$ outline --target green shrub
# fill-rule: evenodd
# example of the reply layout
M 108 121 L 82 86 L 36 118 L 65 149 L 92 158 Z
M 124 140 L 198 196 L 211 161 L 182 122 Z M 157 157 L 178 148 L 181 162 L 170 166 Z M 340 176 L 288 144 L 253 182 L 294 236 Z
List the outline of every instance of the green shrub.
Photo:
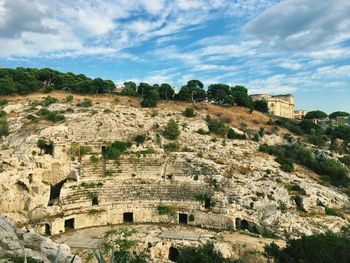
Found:
M 339 236 L 329 232 L 328 233 L 308 236 L 303 236 L 299 239 L 288 239 L 285 247 L 281 248 L 274 243 L 264 246 L 265 254 L 268 258 L 273 258 L 275 263 L 291 263 L 295 262 L 310 263 L 343 263 L 350 262 L 350 238 L 346 236 Z
M 77 107 L 83 107 L 87 108 L 92 106 L 92 101 L 90 99 L 84 98 L 85 99 L 81 102 L 77 103 Z
M 8 104 L 8 100 L 4 99 L 0 99 L 0 106 L 3 106 Z
M 326 206 L 325 209 L 326 216 L 327 215 L 334 216 L 338 216 L 338 215 L 337 211 L 333 209 Z
M 127 149 L 131 147 L 132 144 L 129 142 L 116 141 L 112 143 L 107 145 L 103 151 L 103 156 L 107 159 L 111 160 L 115 160 L 122 154 L 127 151 Z
M 305 211 L 303 204 L 303 198 L 301 196 L 297 195 L 293 197 L 293 199 L 296 205 L 298 210 Z
M 180 134 L 179 126 L 175 120 L 174 119 L 170 119 L 167 123 L 163 131 L 163 136 L 166 138 L 171 140 L 175 140 Z
M 293 183 L 291 184 L 286 184 L 284 185 L 288 191 L 300 192 L 298 193 L 305 195 L 306 193 L 306 191 L 298 185 Z
M 33 123 L 37 123 L 38 122 L 38 118 L 35 116 L 31 114 L 30 114 L 25 117 Z
M 70 108 L 67 108 L 66 112 L 69 113 L 74 113 L 74 109 Z
M 187 117 L 192 118 L 190 117 L 195 117 L 196 115 L 195 111 L 193 107 L 188 107 L 188 109 L 187 107 L 183 113 L 184 116 Z
M 234 129 L 230 128 L 227 131 L 227 138 L 230 139 L 246 139 L 246 138 L 245 134 L 242 134 L 236 133 Z
M 36 112 L 36 115 L 41 116 L 47 116 L 50 112 L 47 108 L 43 108 L 39 110 Z
M 95 155 L 91 155 L 90 158 L 90 162 L 95 165 L 99 162 L 99 158 Z
M 41 105 L 45 107 L 46 107 L 52 104 L 57 102 L 58 100 L 59 99 L 49 96 L 46 97 L 41 101 Z
M 106 170 L 104 174 L 106 176 L 112 176 L 113 174 L 111 170 Z
M 144 134 L 139 134 L 141 135 L 137 135 L 134 139 L 134 140 L 137 144 L 141 144 L 145 142 L 146 139 L 146 135 Z
M 65 120 L 65 116 L 61 114 L 57 114 L 56 112 L 51 112 L 46 115 L 46 120 L 56 123 L 56 122 L 60 122 Z
M 159 215 L 164 215 L 171 214 L 172 212 L 172 211 L 171 207 L 164 205 L 159 205 L 157 208 Z
M 226 128 L 224 123 L 220 120 L 210 118 L 210 116 L 207 116 L 206 120 L 208 127 L 209 131 L 223 137 L 225 137 L 226 133 Z
M 207 243 L 203 245 L 199 245 L 198 247 L 183 247 L 179 249 L 179 256 L 177 257 L 176 262 L 181 263 L 226 263 L 233 262 L 229 259 L 225 259 L 221 253 L 216 250 L 213 243 Z
M 10 133 L 9 129 L 9 125 L 6 118 L 4 117 L 2 118 L 0 118 L 0 137 L 4 136 L 8 136 Z
M 87 154 L 91 153 L 92 150 L 90 146 L 80 146 L 79 149 L 79 155 L 82 156 L 86 155 Z
M 202 135 L 206 135 L 210 134 L 210 132 L 205 130 L 201 128 L 196 131 L 197 133 Z
M 68 102 L 72 102 L 74 98 L 72 95 L 68 95 L 67 97 L 66 95 L 65 101 Z
M 294 166 L 292 160 L 283 156 L 280 156 L 278 157 L 274 160 L 280 164 L 281 171 L 282 170 L 286 172 L 292 172 L 294 170 Z
M 1 110 L 0 111 L 0 118 L 5 117 L 7 114 L 5 111 Z
M 182 146 L 178 143 L 180 142 L 170 142 L 172 143 L 164 144 L 163 147 L 166 152 L 175 152 L 180 151 L 181 147 Z

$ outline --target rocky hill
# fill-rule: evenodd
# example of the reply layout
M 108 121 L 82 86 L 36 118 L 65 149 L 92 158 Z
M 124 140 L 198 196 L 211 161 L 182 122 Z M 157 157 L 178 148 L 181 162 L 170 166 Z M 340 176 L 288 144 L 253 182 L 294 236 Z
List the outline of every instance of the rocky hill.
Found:
M 9 126 L 9 135 L 0 139 L 0 189 L 1 194 L 0 213 L 14 220 L 19 226 L 25 226 L 43 234 L 58 234 L 72 228 L 76 229 L 98 225 L 119 224 L 126 222 L 143 223 L 177 223 L 222 230 L 233 230 L 242 229 L 259 235 L 284 237 L 323 232 L 329 230 L 336 232 L 350 223 L 349 197 L 338 188 L 320 180 L 319 175 L 298 164 L 292 172 L 284 172 L 273 156 L 259 151 L 259 145 L 266 143 L 270 145 L 289 143 L 290 139 L 303 140 L 284 129 L 276 127 L 272 117 L 240 107 L 223 107 L 201 103 L 195 105 L 196 117 L 184 117 L 183 111 L 192 105 L 182 102 L 160 102 L 157 108 L 140 108 L 138 98 L 118 96 L 82 96 L 66 97 L 70 94 L 55 92 L 45 99 L 48 94 L 36 94 L 25 97 L 8 97 L 9 104 L 2 106 Z M 232 139 L 224 138 L 218 133 L 208 131 L 208 120 L 215 120 L 234 131 Z M 105 151 L 115 141 L 130 145 L 115 161 L 104 157 Z M 175 120 L 180 129 L 179 137 L 173 140 L 164 137 L 164 128 L 171 119 Z

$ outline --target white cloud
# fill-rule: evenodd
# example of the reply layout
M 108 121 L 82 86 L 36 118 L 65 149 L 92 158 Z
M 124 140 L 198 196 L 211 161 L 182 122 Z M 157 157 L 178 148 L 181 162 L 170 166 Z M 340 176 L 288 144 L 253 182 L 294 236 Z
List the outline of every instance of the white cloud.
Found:
M 272 46 L 288 50 L 294 50 L 317 49 L 325 45 L 337 43 L 349 37 L 350 37 L 350 2 L 347 0 L 327 0 L 323 1 L 315 0 L 285 0 L 273 6 L 246 25 L 245 30 L 247 33 L 259 39 Z

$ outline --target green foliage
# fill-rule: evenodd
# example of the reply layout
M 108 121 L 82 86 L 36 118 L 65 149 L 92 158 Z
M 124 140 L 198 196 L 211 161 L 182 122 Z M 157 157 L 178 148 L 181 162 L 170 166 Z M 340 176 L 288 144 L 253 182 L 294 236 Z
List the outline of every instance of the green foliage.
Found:
M 4 99 L 0 99 L 0 106 L 3 106 L 8 104 L 8 100 Z
M 182 86 L 178 94 L 176 94 L 176 99 L 184 101 L 192 101 L 194 104 L 194 102 L 204 100 L 206 97 L 207 96 L 205 90 L 202 88 L 204 87 L 202 83 L 198 80 L 190 80 L 186 85 Z
M 1 110 L 0 111 L 0 118 L 2 118 L 6 116 L 7 114 L 5 111 Z
M 61 114 L 57 114 L 56 112 L 49 112 L 46 116 L 46 120 L 56 123 L 56 122 L 60 122 L 65 120 L 65 116 Z
M 49 96 L 46 97 L 42 100 L 41 105 L 44 107 L 46 107 L 52 104 L 57 102 L 58 100 L 59 99 Z
M 65 102 L 72 102 L 74 98 L 72 95 L 68 95 L 67 97 L 66 95 Z
M 195 117 L 196 115 L 195 111 L 193 107 L 187 107 L 183 113 L 184 116 L 187 117 L 192 118 L 190 117 Z
M 228 259 L 225 259 L 221 253 L 215 250 L 214 245 L 213 243 L 206 243 L 206 244 L 198 246 L 199 247 L 184 247 L 179 249 L 179 255 L 176 261 L 176 262 L 181 263 L 225 263 L 234 262 Z
M 251 98 L 251 97 L 248 96 L 248 92 L 246 88 L 243 86 L 236 86 L 231 88 L 231 92 L 235 102 L 237 106 L 247 107 L 253 109 L 253 102 Z
M 292 172 L 294 169 L 293 161 L 290 159 L 285 157 L 285 156 L 282 155 L 278 157 L 274 160 L 280 164 L 281 171 L 282 170 L 286 172 Z
M 144 134 L 141 134 L 137 135 L 134 139 L 134 141 L 138 144 L 142 144 L 144 143 L 146 139 L 146 135 Z
M 226 133 L 226 127 L 224 123 L 220 120 L 217 119 L 213 119 L 209 116 L 207 116 L 206 120 L 208 127 L 209 131 L 218 135 L 222 137 L 225 137 Z
M 234 105 L 235 101 L 230 89 L 230 86 L 225 84 L 213 84 L 208 86 L 208 90 L 207 93 L 209 101 L 212 101 L 218 104 L 221 104 Z
M 87 108 L 92 106 L 92 101 L 90 99 L 86 98 L 83 98 L 85 99 L 81 102 L 77 103 L 77 105 L 75 106 L 79 107 L 83 107 Z
M 159 89 L 159 96 L 160 98 L 165 100 L 169 100 L 173 99 L 175 93 L 175 89 L 170 86 L 169 84 L 165 83 L 161 84 L 161 85 Z
M 10 133 L 9 129 L 9 125 L 7 121 L 6 117 L 2 117 L 1 119 L 0 117 L 0 137 L 4 136 L 8 136 Z
M 95 192 L 88 192 L 87 195 L 87 197 L 91 200 L 93 204 L 98 204 L 98 194 Z
M 173 140 L 177 139 L 180 134 L 179 126 L 175 120 L 174 119 L 170 119 L 167 123 L 163 131 L 163 136 L 168 139 Z
M 327 215 L 334 216 L 338 216 L 338 215 L 337 211 L 333 209 L 326 206 L 325 209 L 326 216 Z
M 129 142 L 116 141 L 112 143 L 107 145 L 102 153 L 105 158 L 111 160 L 116 160 L 121 155 L 125 152 L 126 152 L 128 148 L 130 148 L 132 144 Z
M 298 210 L 305 211 L 303 204 L 303 198 L 301 196 L 297 195 L 293 197 L 293 199 L 296 205 Z
M 95 165 L 99 162 L 99 158 L 95 155 L 91 155 L 90 158 L 90 162 Z
M 262 99 L 263 100 L 258 100 L 254 101 L 254 109 L 261 112 L 266 113 L 270 112 L 269 111 L 268 104 L 266 100 Z
M 196 131 L 197 133 L 202 135 L 206 135 L 210 134 L 210 131 L 207 131 L 201 128 Z
M 292 263 L 296 262 L 309 263 L 345 263 L 350 262 L 350 238 L 345 236 L 339 236 L 332 233 L 328 233 L 324 234 L 321 234 L 309 236 L 303 236 L 299 239 L 291 239 L 287 240 L 287 245 L 283 249 L 274 243 L 264 246 L 266 256 L 274 259 L 276 263 Z
M 41 116 L 46 116 L 51 112 L 46 108 L 42 108 L 36 112 L 36 115 Z
M 325 112 L 318 110 L 314 111 L 311 111 L 307 113 L 304 117 L 306 119 L 324 119 L 328 117 L 328 116 Z
M 227 131 L 227 138 L 230 139 L 242 139 L 242 140 L 246 139 L 246 135 L 244 134 L 242 134 L 236 133 L 234 129 L 230 128 Z
M 139 87 L 138 88 L 138 93 L 143 97 L 143 101 L 141 102 L 141 106 L 150 108 L 158 106 L 157 105 L 157 103 L 159 99 L 159 86 L 157 85 L 152 86 L 146 83 L 140 83 Z
M 111 170 L 106 170 L 104 174 L 106 176 L 112 176 L 113 174 Z
M 337 111 L 332 113 L 329 115 L 330 120 L 331 119 L 336 119 L 338 117 L 343 117 L 350 116 L 350 113 L 347 112 Z
M 79 155 L 82 156 L 89 154 L 92 150 L 90 146 L 80 146 L 79 149 Z
M 288 191 L 299 192 L 301 194 L 305 195 L 306 193 L 306 191 L 297 184 L 291 183 L 293 184 L 286 184 L 284 185 Z
M 329 137 L 332 138 L 336 138 L 341 139 L 346 141 L 350 141 L 350 127 L 346 126 L 337 126 L 339 127 L 329 128 L 328 128 L 326 132 Z
M 139 95 L 137 93 L 137 87 L 135 82 L 129 81 L 128 82 L 124 82 L 124 88 L 121 92 L 122 95 L 131 96 L 135 96 Z
M 157 208 L 159 215 L 164 215 L 171 214 L 172 212 L 172 208 L 168 206 L 164 205 L 159 205 Z
M 37 119 L 39 118 L 31 114 L 30 114 L 25 117 L 33 123 L 37 123 L 39 119 Z
M 318 156 L 314 156 L 309 149 L 297 144 L 292 145 L 288 145 L 270 146 L 264 144 L 259 147 L 260 151 L 268 153 L 268 154 L 277 156 L 277 158 L 282 158 L 282 160 L 286 158 L 290 160 L 305 166 L 322 176 L 321 179 L 328 181 L 332 184 L 336 186 L 346 186 L 350 184 L 350 180 L 347 169 L 340 163 L 337 160 L 329 158 L 329 159 Z
M 163 145 L 164 150 L 167 152 L 175 152 L 180 151 L 181 147 L 182 146 L 178 143 L 180 142 L 175 141 L 175 142 L 168 143 Z

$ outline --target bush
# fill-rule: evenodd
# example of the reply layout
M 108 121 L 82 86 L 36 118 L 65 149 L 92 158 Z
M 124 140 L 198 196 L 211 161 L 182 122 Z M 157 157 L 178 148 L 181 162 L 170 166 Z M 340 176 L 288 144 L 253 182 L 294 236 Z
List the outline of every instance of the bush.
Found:
M 39 116 L 47 116 L 50 112 L 48 109 L 44 108 L 41 109 L 36 112 L 36 114 Z
M 42 106 L 46 107 L 52 104 L 57 102 L 58 100 L 59 99 L 49 96 L 48 96 L 44 98 L 41 103 Z
M 0 111 L 0 118 L 5 117 L 7 114 L 5 111 L 1 110 Z
M 159 215 L 164 215 L 172 213 L 172 211 L 171 207 L 163 205 L 159 205 L 157 208 Z
M 298 195 L 297 194 L 294 198 L 293 196 L 293 199 L 296 205 L 298 210 L 305 211 L 303 204 L 303 198 Z
M 65 116 L 61 114 L 57 114 L 56 112 L 51 112 L 47 114 L 46 119 L 47 120 L 55 123 L 58 122 L 63 121 L 65 120 Z
M 79 155 L 82 156 L 83 156 L 90 153 L 92 150 L 90 146 L 80 146 L 79 149 Z
M 0 99 L 0 106 L 3 106 L 8 104 L 8 101 L 5 99 Z
M 286 189 L 289 191 L 299 192 L 300 194 L 304 194 L 305 196 L 306 192 L 306 191 L 298 185 L 296 184 L 285 184 Z
M 340 236 L 327 232 L 329 233 L 309 236 L 303 236 L 299 239 L 291 239 L 287 240 L 287 245 L 283 249 L 274 243 L 265 246 L 264 248 L 266 256 L 274 259 L 276 263 L 291 263 L 295 262 L 320 263 L 343 263 L 350 262 L 350 238 L 345 236 Z
M 294 170 L 294 166 L 292 160 L 287 158 L 283 156 L 280 156 L 278 157 L 274 160 L 280 164 L 281 171 L 282 170 L 286 172 L 292 172 Z
M 244 134 L 242 134 L 236 133 L 234 129 L 230 128 L 227 131 L 227 138 L 230 139 L 246 139 L 246 135 Z
M 173 140 L 174 140 L 179 136 L 180 132 L 179 127 L 175 120 L 171 119 L 170 119 L 166 125 L 163 131 L 163 136 L 168 139 Z
M 214 244 L 212 243 L 206 243 L 208 244 L 201 245 L 197 247 L 183 247 L 179 249 L 179 255 L 176 260 L 176 262 L 181 263 L 227 263 L 232 262 L 231 260 L 227 259 L 225 259 L 221 253 L 215 250 Z
M 328 207 L 325 207 L 325 211 L 326 215 L 334 216 L 338 216 L 338 212 L 337 214 L 336 210 L 333 209 Z
M 134 139 L 134 140 L 137 144 L 141 144 L 145 142 L 146 139 L 146 135 L 142 134 L 143 135 L 137 135 Z
M 92 106 L 92 101 L 90 99 L 84 98 L 85 99 L 81 102 L 77 103 L 77 107 L 83 107 L 87 108 Z
M 4 116 L 3 118 L 0 118 L 0 137 L 4 136 L 8 136 L 10 134 L 9 127 L 7 120 Z
M 197 133 L 203 135 L 207 135 L 211 133 L 209 131 L 205 131 L 205 130 L 201 128 L 196 131 Z
M 99 158 L 95 155 L 91 155 L 90 158 L 90 162 L 93 164 L 97 164 L 99 162 Z
M 225 125 L 222 121 L 213 119 L 208 116 L 207 116 L 206 120 L 208 127 L 209 131 L 219 135 L 220 136 L 225 137 L 226 133 L 226 129 Z
M 166 152 L 176 152 L 180 150 L 181 149 L 181 145 L 177 142 L 171 142 L 173 143 L 164 144 L 163 147 Z
M 187 117 L 195 117 L 196 115 L 195 111 L 193 107 L 188 107 L 188 109 L 187 107 L 183 113 L 184 116 Z
M 31 114 L 29 115 L 28 115 L 25 117 L 33 123 L 37 123 L 38 122 L 38 118 L 35 116 Z
M 74 98 L 72 95 L 68 95 L 67 97 L 66 95 L 65 101 L 68 102 L 72 102 Z
M 122 154 L 127 151 L 127 149 L 131 147 L 132 144 L 129 142 L 116 141 L 106 146 L 102 153 L 105 158 L 111 160 L 115 160 Z

